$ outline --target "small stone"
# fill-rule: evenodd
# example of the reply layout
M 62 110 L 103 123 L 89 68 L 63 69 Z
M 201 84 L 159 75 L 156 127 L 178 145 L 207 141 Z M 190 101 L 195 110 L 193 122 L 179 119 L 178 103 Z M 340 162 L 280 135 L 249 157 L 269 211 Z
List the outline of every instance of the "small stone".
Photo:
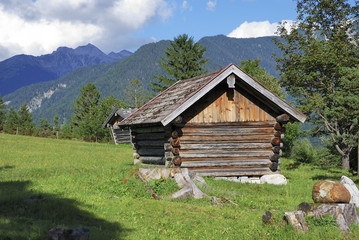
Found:
M 250 181 L 248 177 L 249 176 L 242 176 L 244 177 L 239 177 L 241 183 L 250 183 Z
M 141 165 L 142 164 L 141 160 L 137 159 L 134 159 L 134 165 Z
M 274 222 L 274 219 L 271 212 L 270 211 L 266 211 L 262 216 L 262 221 L 267 224 Z
M 259 177 L 254 177 L 250 178 L 250 183 L 261 184 L 261 182 Z
M 89 236 L 90 230 L 85 228 L 79 227 L 81 228 L 77 228 L 73 230 L 70 236 L 70 239 L 73 240 L 88 240 L 89 238 Z
M 340 183 L 327 180 L 323 181 L 321 181 L 314 184 L 312 192 L 312 198 L 315 203 L 349 203 L 349 202 L 351 198 L 350 192 Z
M 305 202 L 301 202 L 303 203 L 300 203 L 297 207 L 298 212 L 300 210 L 306 213 L 312 210 L 314 206 L 314 204 L 312 204 Z
M 236 182 L 240 182 L 240 180 L 236 177 L 215 177 L 215 180 L 222 180 Z
M 270 175 L 265 175 L 260 178 L 261 183 L 265 184 L 263 183 L 278 185 L 287 185 L 287 180 L 284 175 L 278 174 L 268 174 Z
M 341 185 L 342 183 L 346 189 L 350 192 L 351 196 L 350 203 L 352 203 L 356 205 L 356 207 L 359 207 L 359 191 L 355 183 L 349 178 L 345 176 L 342 176 L 340 181 Z

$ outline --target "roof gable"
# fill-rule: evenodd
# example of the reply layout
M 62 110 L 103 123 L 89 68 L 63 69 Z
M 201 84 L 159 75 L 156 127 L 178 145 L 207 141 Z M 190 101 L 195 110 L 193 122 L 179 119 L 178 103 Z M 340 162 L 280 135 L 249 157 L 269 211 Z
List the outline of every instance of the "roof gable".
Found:
M 288 113 L 293 118 L 301 122 L 305 122 L 306 116 L 300 112 L 278 96 L 273 93 L 234 64 L 231 64 L 220 70 L 193 78 L 184 80 L 180 80 L 154 98 L 120 123 L 120 125 L 128 125 L 150 123 L 157 123 L 161 122 L 163 126 L 167 125 L 201 98 L 230 75 L 234 74 L 237 84 L 246 85 L 249 90 L 273 107 L 284 113 Z

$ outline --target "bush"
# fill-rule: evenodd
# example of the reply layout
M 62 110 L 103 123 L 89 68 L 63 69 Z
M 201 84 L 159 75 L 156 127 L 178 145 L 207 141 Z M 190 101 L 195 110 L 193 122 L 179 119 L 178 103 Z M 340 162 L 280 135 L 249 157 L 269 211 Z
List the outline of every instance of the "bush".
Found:
M 319 145 L 314 148 L 312 144 L 308 138 L 305 138 L 295 141 L 291 153 L 291 159 L 298 163 L 310 163 L 317 166 L 324 167 L 341 167 L 341 157 L 336 151 L 331 143 L 328 138 L 321 138 L 322 145 Z
M 304 163 L 310 163 L 314 162 L 316 155 L 315 151 L 311 143 L 308 138 L 304 138 L 302 139 L 296 140 L 293 145 L 291 152 L 291 158 L 297 162 Z
M 290 123 L 285 124 L 286 131 L 284 135 L 283 144 L 284 142 L 283 149 L 282 148 L 284 157 L 289 157 L 291 150 L 294 145 L 295 141 L 297 140 L 301 133 L 300 126 L 300 124 L 296 122 L 294 123 Z

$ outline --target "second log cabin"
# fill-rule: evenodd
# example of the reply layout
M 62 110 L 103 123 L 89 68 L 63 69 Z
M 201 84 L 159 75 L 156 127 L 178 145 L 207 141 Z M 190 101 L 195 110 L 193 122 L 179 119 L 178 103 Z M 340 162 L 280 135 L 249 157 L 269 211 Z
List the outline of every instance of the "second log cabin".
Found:
M 178 81 L 118 124 L 120 128 L 131 127 L 131 141 L 136 152 L 133 157 L 145 164 L 172 165 L 188 168 L 203 176 L 259 176 L 280 172 L 279 166 L 284 129 L 283 124 L 289 121 L 305 122 L 306 116 L 269 90 L 234 64 L 230 64 L 226 67 L 214 72 L 189 79 Z

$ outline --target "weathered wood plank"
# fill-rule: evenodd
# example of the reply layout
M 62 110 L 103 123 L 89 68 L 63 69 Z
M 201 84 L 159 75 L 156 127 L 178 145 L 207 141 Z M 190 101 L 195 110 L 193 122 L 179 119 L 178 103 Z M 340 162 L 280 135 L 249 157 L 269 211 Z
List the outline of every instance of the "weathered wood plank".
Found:
M 181 166 L 190 168 L 195 167 L 228 167 L 230 166 L 247 167 L 259 166 L 264 167 L 269 167 L 272 162 L 269 160 L 257 160 L 237 161 L 221 161 L 215 160 L 217 161 L 192 161 L 194 162 L 187 161 L 183 161 Z
M 195 143 L 191 144 L 187 144 L 183 141 L 181 145 L 181 150 L 188 150 L 199 149 L 203 150 L 210 149 L 220 149 L 224 150 L 229 149 L 268 149 L 272 147 L 273 146 L 269 143 L 264 143 L 266 144 L 260 143 L 234 143 L 230 144 L 214 143 L 207 143 L 201 144 Z
M 262 143 L 264 144 L 270 142 L 270 138 L 262 138 L 260 139 L 256 137 L 252 138 L 248 138 L 242 139 L 244 138 L 230 139 L 226 138 L 222 139 L 214 139 L 208 138 L 210 139 L 196 138 L 193 137 L 185 140 L 181 140 L 181 144 L 194 144 L 196 143 L 203 144 L 207 143 L 212 144 L 220 143 L 218 144 L 229 144 L 236 143 L 234 144 L 241 143 Z
M 136 134 L 139 133 L 149 133 L 160 132 L 164 132 L 166 131 L 165 127 L 157 126 L 153 126 L 155 127 L 141 127 L 141 128 L 139 127 L 135 128 L 137 127 L 132 127 L 132 133 Z
M 268 157 L 270 153 L 270 151 L 249 151 L 229 152 L 210 153 L 202 152 L 204 153 L 187 152 L 181 151 L 181 155 L 182 157 L 195 158 L 214 158 L 233 157 L 265 157 L 267 156 Z
M 235 101 L 235 122 L 240 122 L 240 95 L 238 91 L 236 89 L 234 93 Z
M 181 137 L 192 136 L 214 136 L 212 137 L 219 136 L 229 136 L 227 137 L 239 135 L 243 136 L 250 135 L 269 135 L 273 136 L 273 129 L 266 129 L 262 130 L 254 129 L 237 129 L 232 131 L 220 130 L 213 130 L 209 129 L 206 131 L 197 131 L 187 132 Z
M 184 162 L 186 161 L 190 162 L 195 161 L 211 161 L 215 160 L 220 161 L 237 161 L 260 160 L 268 160 L 268 156 L 261 157 L 251 156 L 239 157 L 227 156 L 223 156 L 215 158 L 206 157 L 200 158 L 193 158 L 189 156 L 183 156 L 182 158 Z
M 208 140 L 217 141 L 223 141 L 221 140 L 228 141 L 232 141 L 237 142 L 235 141 L 244 142 L 247 140 L 253 140 L 258 139 L 258 141 L 263 142 L 260 140 L 265 140 L 270 141 L 272 138 L 272 134 L 266 134 L 268 135 L 260 134 L 248 134 L 246 135 L 235 135 L 231 136 L 225 135 L 215 135 L 217 136 L 209 135 L 199 135 L 187 136 L 185 135 L 181 137 L 181 141 L 188 140 L 192 142 L 195 141 L 204 141 Z
M 133 139 L 137 140 L 135 141 L 142 140 L 161 140 L 166 138 L 166 134 L 164 133 L 139 133 L 141 134 L 132 135 L 133 137 Z
M 198 175 L 203 176 L 215 176 L 213 177 L 221 176 L 225 176 L 229 177 L 230 176 L 260 176 L 273 173 L 269 168 L 260 168 L 240 169 L 220 169 L 206 170 L 200 169 L 198 170 L 194 168 L 190 169 L 198 174 Z
M 186 128 L 199 127 L 213 127 L 215 128 L 221 126 L 225 126 L 229 128 L 241 128 L 246 127 L 259 128 L 263 127 L 266 128 L 270 127 L 273 128 L 273 127 L 276 122 L 274 121 L 269 122 L 265 122 L 261 121 L 262 122 L 225 122 L 215 123 L 201 124 L 195 123 L 197 124 L 191 124 L 187 123 L 185 126 Z
M 141 156 L 140 159 L 142 163 L 147 164 L 151 164 L 164 165 L 165 163 L 165 158 L 163 157 L 146 156 Z
M 145 156 L 164 156 L 164 152 L 165 152 L 163 148 L 139 148 L 137 151 L 138 154 L 142 156 L 142 155 Z
M 142 140 L 136 141 L 136 144 L 140 147 L 146 146 L 147 147 L 160 147 L 162 148 L 166 142 L 167 143 L 169 142 L 167 141 L 163 139 L 164 140 L 150 140 L 152 141 L 146 140 Z

